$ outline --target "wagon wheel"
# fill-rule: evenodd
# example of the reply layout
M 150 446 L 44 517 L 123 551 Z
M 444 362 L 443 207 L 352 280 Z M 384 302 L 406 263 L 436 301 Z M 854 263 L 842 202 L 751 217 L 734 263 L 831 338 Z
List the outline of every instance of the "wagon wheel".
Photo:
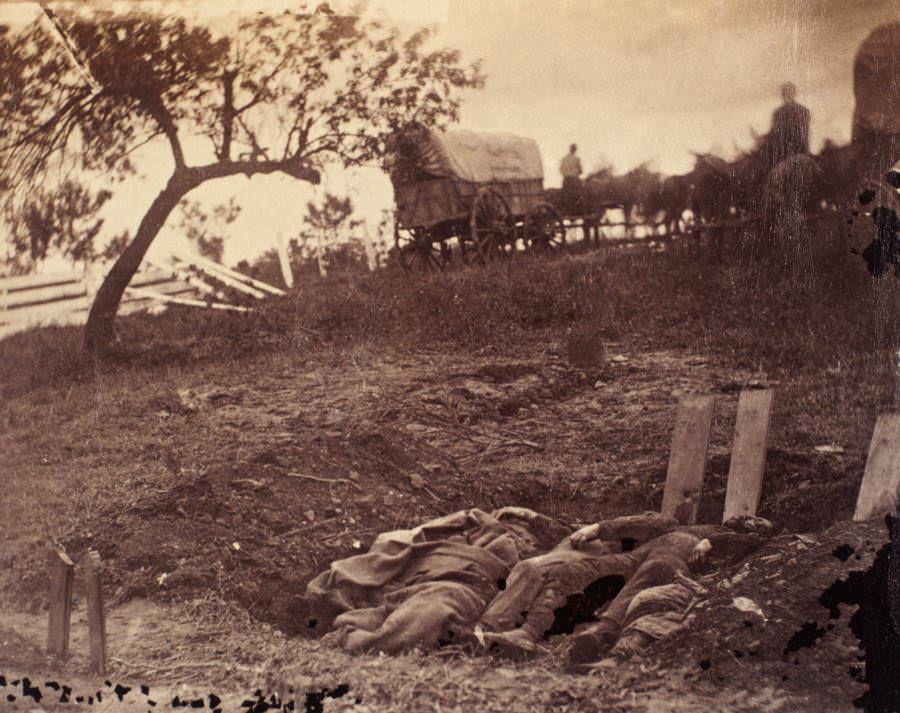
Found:
M 511 213 L 506 200 L 496 190 L 488 188 L 479 191 L 473 203 L 470 219 L 470 234 L 482 262 L 489 262 L 509 255 L 514 248 Z
M 449 248 L 439 241 L 435 242 L 427 230 L 418 227 L 416 228 L 395 230 L 395 243 L 398 259 L 404 270 L 411 272 L 429 272 L 443 269 L 450 260 L 450 253 Z
M 526 242 L 530 251 L 536 254 L 546 254 L 554 252 L 564 247 L 566 235 L 564 224 L 556 209 L 550 203 L 542 202 L 532 208 L 526 216 L 524 223 L 524 234 Z

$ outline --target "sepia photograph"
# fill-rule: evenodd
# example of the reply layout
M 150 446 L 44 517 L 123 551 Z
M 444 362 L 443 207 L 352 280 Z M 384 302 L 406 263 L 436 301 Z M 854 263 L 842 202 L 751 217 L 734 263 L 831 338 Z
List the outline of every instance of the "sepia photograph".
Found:
M 212 713 L 527 713 L 552 710 L 585 713 L 900 713 L 900 5 L 890 0 L 13 0 L 0 6 L 0 711 L 28 713 L 206 710 Z

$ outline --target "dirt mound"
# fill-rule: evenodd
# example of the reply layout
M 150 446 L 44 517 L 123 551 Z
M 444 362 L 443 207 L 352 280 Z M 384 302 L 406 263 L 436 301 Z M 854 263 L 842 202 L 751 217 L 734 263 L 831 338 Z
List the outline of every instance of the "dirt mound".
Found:
M 628 353 L 615 344 L 603 371 L 589 376 L 552 349 L 533 359 L 424 354 L 374 358 L 297 372 L 274 372 L 224 383 L 165 384 L 138 389 L 122 407 L 122 418 L 138 418 L 150 435 L 133 455 L 140 467 L 124 489 L 104 492 L 82 524 L 61 540 L 76 560 L 90 545 L 103 556 L 114 603 L 137 596 L 160 600 L 182 599 L 209 590 L 245 606 L 254 617 L 293 632 L 303 629 L 294 606 L 307 581 L 337 558 L 365 550 L 379 532 L 409 526 L 461 508 L 518 505 L 538 510 L 573 526 L 616 515 L 659 508 L 679 395 L 696 390 L 718 394 L 708 475 L 700 505 L 700 521 L 715 522 L 721 519 L 738 387 L 751 381 L 750 374 L 720 368 L 704 359 L 670 352 Z M 818 530 L 851 510 L 861 469 L 862 448 L 838 455 L 820 455 L 811 448 L 784 448 L 777 437 L 769 457 L 760 513 L 784 529 Z M 33 588 L 18 595 L 42 601 L 43 589 Z
M 818 531 L 829 524 L 851 518 L 859 486 L 859 475 L 863 466 L 857 454 L 839 454 L 819 453 L 811 443 L 801 450 L 797 445 L 792 449 L 774 447 L 767 450 L 765 476 L 758 514 L 795 532 Z M 721 453 L 710 456 L 704 483 L 705 496 L 697 513 L 701 522 L 721 522 L 731 454 Z M 816 508 L 809 507 L 811 502 L 818 503 Z
M 781 534 L 741 564 L 726 572 L 711 574 L 698 580 L 709 590 L 708 597 L 697 606 L 690 628 L 652 648 L 649 655 L 658 665 L 679 661 L 678 671 L 695 690 L 711 692 L 724 685 L 756 691 L 769 684 L 790 694 L 795 701 L 803 700 L 810 710 L 847 710 L 866 693 L 865 674 L 868 667 L 877 666 L 884 652 L 877 652 L 867 660 L 868 641 L 860 641 L 858 627 L 850 623 L 857 610 L 851 593 L 834 593 L 849 581 L 867 576 L 889 537 L 883 521 L 856 523 L 844 521 L 816 535 Z M 888 591 L 870 588 L 870 596 L 885 603 Z
M 708 473 L 700 503 L 700 521 L 720 521 L 740 388 L 757 382 L 777 388 L 761 512 L 784 534 L 805 529 L 813 539 L 784 535 L 742 569 L 712 575 L 703 583 L 712 594 L 688 633 L 654 653 L 577 683 L 555 678 L 553 700 L 567 688 L 616 706 L 622 703 L 604 691 L 695 690 L 731 710 L 776 707 L 782 689 L 791 701 L 829 698 L 814 681 L 835 679 L 858 697 L 865 686 L 844 673 L 864 665 L 845 614 L 833 621 L 817 597 L 856 567 L 865 572 L 884 538 L 883 525 L 864 537 L 851 530 L 822 531 L 852 511 L 871 430 L 836 428 L 828 415 L 797 419 L 799 395 L 758 373 L 731 368 L 694 354 L 608 344 L 609 361 L 594 374 L 570 366 L 560 345 L 540 342 L 514 353 L 354 353 L 310 366 L 286 359 L 224 371 L 174 373 L 158 382 L 126 382 L 76 394 L 54 433 L 36 433 L 45 402 L 15 404 L 15 430 L 0 436 L 0 445 L 25 483 L 49 483 L 35 498 L 54 492 L 63 476 L 81 484 L 62 507 L 66 528 L 57 538 L 77 561 L 90 547 L 100 551 L 110 609 L 136 599 L 178 607 L 204 601 L 228 603 L 295 639 L 298 657 L 320 643 L 297 635 L 319 635 L 330 613 L 308 611 L 301 596 L 308 581 L 333 560 L 366 550 L 379 532 L 413 525 L 465 507 L 527 506 L 572 526 L 660 507 L 678 401 L 687 392 L 716 394 Z M 37 614 L 46 609 L 45 544 L 34 538 L 13 543 L 1 563 L 0 587 L 9 600 Z M 564 637 L 553 637 L 539 665 L 562 676 Z M 736 595 L 752 599 L 763 610 L 767 623 L 731 606 Z M 732 680 L 748 685 L 749 697 L 725 701 L 720 688 Z M 424 659 L 423 672 L 448 668 L 442 652 L 437 663 Z M 356 665 L 326 648 L 323 657 L 349 667 Z M 830 553 L 846 544 L 854 550 L 844 562 Z M 840 442 L 842 451 L 816 452 L 815 445 Z M 784 654 L 790 640 L 816 643 Z M 14 440 L 31 428 L 28 450 Z M 458 695 L 464 696 L 468 680 L 460 675 Z M 388 681 L 379 695 L 396 695 Z

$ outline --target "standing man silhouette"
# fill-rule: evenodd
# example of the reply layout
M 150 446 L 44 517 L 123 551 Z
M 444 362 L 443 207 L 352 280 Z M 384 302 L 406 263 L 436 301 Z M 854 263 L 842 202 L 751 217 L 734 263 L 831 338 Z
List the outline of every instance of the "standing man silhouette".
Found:
M 810 109 L 795 101 L 796 89 L 794 83 L 786 83 L 781 86 L 781 95 L 784 103 L 773 113 L 771 130 L 768 137 L 768 158 L 770 167 L 774 167 L 781 161 L 795 154 L 809 154 L 809 131 L 811 118 Z
M 580 159 L 577 154 L 577 145 L 573 143 L 570 147 L 569 152 L 560 162 L 560 172 L 563 178 L 562 187 L 562 196 L 564 205 L 574 212 L 579 212 L 581 204 L 581 192 L 582 186 L 581 181 L 582 167 Z

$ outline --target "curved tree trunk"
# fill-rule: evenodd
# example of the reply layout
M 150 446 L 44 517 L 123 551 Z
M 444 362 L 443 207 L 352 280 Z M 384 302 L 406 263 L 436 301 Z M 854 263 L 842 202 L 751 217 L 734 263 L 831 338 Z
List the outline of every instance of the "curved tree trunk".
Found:
M 190 170 L 181 170 L 173 174 L 163 191 L 156 197 L 141 221 L 137 233 L 105 278 L 94 299 L 85 329 L 84 348 L 93 355 L 102 355 L 108 348 L 114 337 L 113 325 L 120 302 L 126 288 L 139 267 L 143 258 L 171 212 L 183 197 L 201 182 Z
M 320 181 L 319 171 L 298 159 L 258 161 L 252 160 L 236 161 L 222 160 L 206 166 L 186 167 L 176 158 L 176 169 L 163 191 L 156 197 L 141 222 L 134 238 L 110 270 L 95 297 L 85 329 L 84 349 L 94 355 L 103 355 L 114 338 L 113 324 L 123 294 L 131 279 L 138 269 L 147 250 L 180 200 L 194 188 L 208 180 L 241 174 L 251 177 L 256 174 L 269 174 L 280 171 L 294 178 L 317 185 Z

